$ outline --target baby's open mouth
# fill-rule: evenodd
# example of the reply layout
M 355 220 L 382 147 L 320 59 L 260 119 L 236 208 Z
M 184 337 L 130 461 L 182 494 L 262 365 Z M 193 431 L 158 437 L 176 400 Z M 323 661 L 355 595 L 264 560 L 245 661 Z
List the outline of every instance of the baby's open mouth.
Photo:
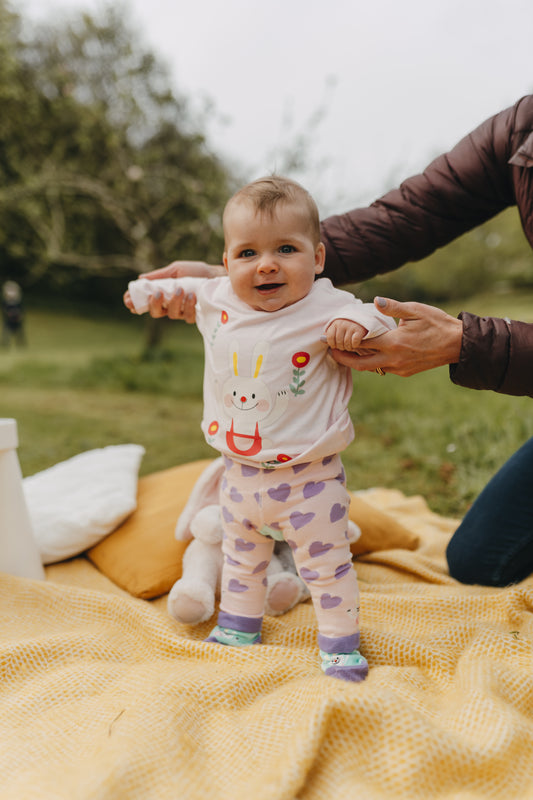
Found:
M 277 290 L 285 284 L 279 283 L 268 283 L 266 284 L 259 285 L 255 287 L 261 293 L 268 293 Z

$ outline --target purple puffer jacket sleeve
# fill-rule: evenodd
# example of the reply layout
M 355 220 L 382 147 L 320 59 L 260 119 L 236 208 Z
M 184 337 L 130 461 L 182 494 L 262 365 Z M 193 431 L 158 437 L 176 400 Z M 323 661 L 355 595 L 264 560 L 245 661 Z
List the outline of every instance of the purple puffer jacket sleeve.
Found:
M 515 139 L 520 142 L 520 137 L 514 134 L 517 107 L 512 107 L 486 121 L 462 140 L 449 152 L 433 160 L 422 173 L 411 177 L 366 208 L 360 208 L 324 219 L 321 226 L 321 237 L 326 247 L 325 275 L 335 284 L 363 281 L 377 274 L 392 271 L 408 261 L 419 260 L 517 202 L 513 182 L 513 169 L 508 163 L 514 151 Z M 533 101 L 529 113 L 533 118 Z
M 459 363 L 450 366 L 450 377 L 453 382 L 464 387 L 476 389 L 489 389 L 509 395 L 524 395 L 533 397 L 533 325 L 517 321 L 495 318 L 479 317 L 463 311 L 460 316 L 463 322 L 463 338 Z
M 322 223 L 322 236 L 327 252 L 325 274 L 336 284 L 362 281 L 377 274 L 394 270 L 406 262 L 419 260 L 511 205 L 517 205 L 526 237 L 533 248 L 533 95 L 528 95 L 509 108 L 487 120 L 458 143 L 451 151 L 436 158 L 421 174 L 412 177 L 368 207 L 331 217 Z M 492 318 L 482 318 L 463 313 L 464 339 L 459 363 L 450 367 L 452 381 L 462 386 L 480 389 L 489 389 L 508 394 L 533 396 L 533 325 Z

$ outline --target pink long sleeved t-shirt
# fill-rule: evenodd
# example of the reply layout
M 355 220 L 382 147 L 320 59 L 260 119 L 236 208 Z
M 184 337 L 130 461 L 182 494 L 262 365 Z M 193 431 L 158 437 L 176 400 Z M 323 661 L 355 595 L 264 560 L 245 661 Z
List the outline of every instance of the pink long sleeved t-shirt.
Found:
M 357 322 L 368 330 L 365 340 L 380 335 L 394 328 L 394 322 L 376 310 L 373 304 L 364 304 L 350 293 L 334 288 L 328 278 L 316 280 L 308 295 L 296 303 L 274 312 L 258 311 L 240 300 L 232 289 L 229 279 L 225 276 L 214 279 L 188 278 L 155 281 L 143 279 L 130 283 L 129 290 L 136 310 L 141 313 L 146 310 L 148 297 L 159 289 L 169 300 L 178 287 L 197 296 L 196 321 L 205 343 L 203 432 L 208 443 L 221 453 L 247 464 L 270 468 L 314 461 L 342 451 L 353 439 L 354 431 L 347 405 L 352 392 L 352 371 L 334 361 L 328 353 L 328 345 L 320 339 L 333 319 L 348 319 Z

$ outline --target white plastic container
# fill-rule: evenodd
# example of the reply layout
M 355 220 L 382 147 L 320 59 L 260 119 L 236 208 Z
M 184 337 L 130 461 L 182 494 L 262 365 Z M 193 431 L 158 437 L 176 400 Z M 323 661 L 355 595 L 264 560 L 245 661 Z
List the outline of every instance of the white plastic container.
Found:
M 34 536 L 32 526 L 23 491 L 22 476 L 17 453 L 18 440 L 16 419 L 0 418 L 0 571 L 22 577 L 37 579 L 44 579 L 45 575 Z

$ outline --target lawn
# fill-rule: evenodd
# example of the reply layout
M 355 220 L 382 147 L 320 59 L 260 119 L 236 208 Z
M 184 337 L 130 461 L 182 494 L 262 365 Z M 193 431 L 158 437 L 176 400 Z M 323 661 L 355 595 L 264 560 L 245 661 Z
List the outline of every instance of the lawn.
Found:
M 71 311 L 29 310 L 27 321 L 28 347 L 0 349 L 0 416 L 17 418 L 20 441 L 19 454 L 23 475 L 29 475 L 87 449 L 128 442 L 142 444 L 146 450 L 140 473 L 145 474 L 191 460 L 216 455 L 205 443 L 200 431 L 202 371 L 202 343 L 194 326 L 164 322 L 164 348 L 153 358 L 142 357 L 147 319 L 131 317 L 127 312 L 90 314 Z M 533 433 L 533 409 L 529 398 L 510 398 L 490 392 L 472 392 L 452 385 L 445 368 L 404 379 L 372 374 L 356 374 L 351 409 L 357 439 L 343 454 L 350 488 L 355 490 L 378 486 L 395 487 L 408 494 L 423 494 L 434 511 L 459 517 L 496 469 Z M 449 309 L 454 314 L 463 307 L 476 313 L 498 314 L 533 321 L 533 293 L 478 297 Z

